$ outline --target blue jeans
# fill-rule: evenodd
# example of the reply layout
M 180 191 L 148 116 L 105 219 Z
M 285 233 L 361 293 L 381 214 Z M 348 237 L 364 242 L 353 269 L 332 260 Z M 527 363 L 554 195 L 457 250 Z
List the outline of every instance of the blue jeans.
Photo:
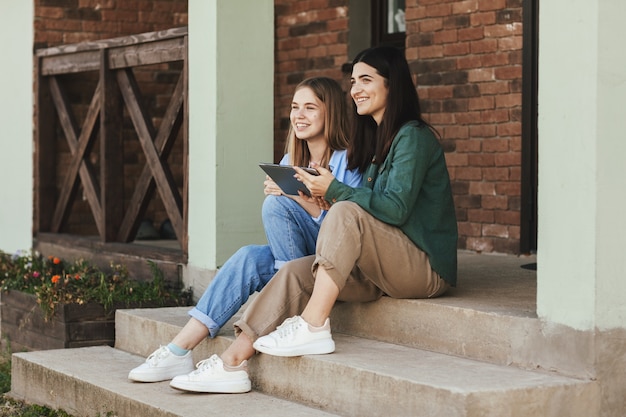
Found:
M 320 226 L 294 201 L 286 197 L 267 196 L 263 204 L 263 221 L 269 245 L 251 245 L 243 247 L 233 254 L 220 269 L 194 308 L 188 314 L 202 323 L 208 328 L 210 337 L 215 337 L 223 325 L 235 314 L 254 292 L 261 290 L 274 275 L 281 265 L 290 260 L 315 253 L 315 244 Z
M 275 260 L 275 266 L 277 270 L 288 261 L 315 253 L 316 242 L 320 227 L 302 207 L 292 199 L 282 196 L 267 196 L 263 203 L 262 214 L 262 219 L 268 242 Z

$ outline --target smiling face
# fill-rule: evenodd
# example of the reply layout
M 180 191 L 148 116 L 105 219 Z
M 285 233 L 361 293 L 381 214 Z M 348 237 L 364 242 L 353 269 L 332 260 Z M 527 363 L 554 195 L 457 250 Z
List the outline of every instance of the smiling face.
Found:
M 358 62 L 353 67 L 351 79 L 351 95 L 356 105 L 358 115 L 368 115 L 373 117 L 377 124 L 381 123 L 385 110 L 387 102 L 388 90 L 386 79 L 377 73 L 376 69 L 362 62 Z
M 296 138 L 310 142 L 316 140 L 324 140 L 325 112 L 325 106 L 309 87 L 304 87 L 297 90 L 294 94 L 291 106 L 290 119 Z

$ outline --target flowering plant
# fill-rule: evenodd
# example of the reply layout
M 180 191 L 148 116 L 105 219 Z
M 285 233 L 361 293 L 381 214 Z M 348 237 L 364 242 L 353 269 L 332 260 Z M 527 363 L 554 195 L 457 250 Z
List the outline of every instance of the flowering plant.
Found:
M 181 301 L 189 299 L 190 294 L 185 291 L 167 291 L 162 272 L 155 263 L 149 262 L 153 277 L 152 282 L 142 282 L 130 279 L 124 266 L 111 264 L 110 271 L 105 272 L 81 259 L 71 263 L 54 256 L 45 257 L 36 252 L 21 251 L 12 255 L 0 251 L 0 290 L 5 291 L 15 290 L 35 295 L 46 319 L 50 319 L 59 305 L 70 304 L 84 304 L 92 302 L 98 303 L 109 309 L 115 304 L 137 302 L 162 302 L 173 298 Z

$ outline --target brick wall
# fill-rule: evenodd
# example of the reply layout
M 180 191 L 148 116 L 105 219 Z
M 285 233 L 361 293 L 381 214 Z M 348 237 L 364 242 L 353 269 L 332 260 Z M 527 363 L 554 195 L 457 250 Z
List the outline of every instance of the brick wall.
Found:
M 519 251 L 520 228 L 521 160 L 521 138 L 522 14 L 522 0 L 471 0 L 461 1 L 439 0 L 407 1 L 406 19 L 407 23 L 406 55 L 417 77 L 418 89 L 428 119 L 442 133 L 456 203 L 460 238 L 459 247 L 477 251 L 515 253 Z
M 348 35 L 348 0 L 309 0 L 305 1 L 277 0 L 275 4 L 276 38 L 275 51 L 275 144 L 274 153 L 276 161 L 280 160 L 284 152 L 285 140 L 289 124 L 290 105 L 295 86 L 304 79 L 313 76 L 327 76 L 338 80 L 342 80 L 341 65 L 347 61 L 348 49 L 347 41 Z
M 520 237 L 521 115 L 522 0 L 406 0 L 406 20 L 407 26 L 406 55 L 416 78 L 425 116 L 441 133 L 451 177 L 459 224 L 459 248 L 483 252 L 518 253 Z M 281 156 L 288 122 L 287 109 L 294 85 L 306 76 L 325 75 L 342 80 L 340 65 L 347 61 L 348 1 L 333 0 L 290 1 L 276 1 L 276 159 Z
M 35 0 L 35 48 L 43 48 L 57 45 L 104 39 L 183 26 L 187 26 L 187 0 Z
M 441 133 L 452 181 L 460 232 L 459 248 L 488 252 L 518 253 L 520 235 L 521 115 L 522 0 L 406 0 L 406 16 L 407 26 L 406 55 L 416 78 L 425 116 Z M 348 60 L 349 9 L 347 0 L 275 0 L 276 39 L 275 50 L 275 161 L 282 156 L 288 124 L 289 106 L 295 85 L 309 76 L 324 75 L 343 81 L 346 91 L 349 87 L 340 67 Z M 113 37 L 186 25 L 187 2 L 172 0 L 36 0 L 35 42 L 38 47 Z M 155 96 L 155 102 L 163 101 Z

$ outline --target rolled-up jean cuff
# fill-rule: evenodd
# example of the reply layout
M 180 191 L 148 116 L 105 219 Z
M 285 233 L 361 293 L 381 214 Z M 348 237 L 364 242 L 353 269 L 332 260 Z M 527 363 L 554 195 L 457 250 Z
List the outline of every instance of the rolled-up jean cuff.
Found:
M 220 328 L 212 319 L 195 307 L 187 313 L 189 316 L 199 321 L 206 326 L 209 331 L 209 337 L 214 338 L 217 334 L 219 332 Z

